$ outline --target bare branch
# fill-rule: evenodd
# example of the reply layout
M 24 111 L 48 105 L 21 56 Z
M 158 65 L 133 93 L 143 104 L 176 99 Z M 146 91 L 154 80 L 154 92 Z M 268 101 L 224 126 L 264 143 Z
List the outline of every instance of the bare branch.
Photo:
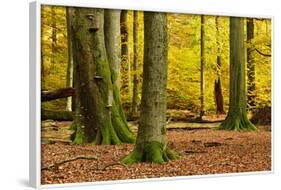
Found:
M 262 52 L 256 48 L 255 50 L 261 55 L 263 56 L 270 57 L 271 57 L 271 54 L 266 54 Z
M 72 158 L 64 160 L 61 161 L 50 165 L 45 167 L 41 168 L 41 170 L 51 170 L 59 168 L 57 167 L 68 162 L 70 162 L 80 159 L 85 159 L 90 160 L 95 159 L 93 160 L 98 160 L 98 158 L 94 156 L 87 156 L 83 155 L 85 156 L 81 155 L 83 156 L 79 156 Z

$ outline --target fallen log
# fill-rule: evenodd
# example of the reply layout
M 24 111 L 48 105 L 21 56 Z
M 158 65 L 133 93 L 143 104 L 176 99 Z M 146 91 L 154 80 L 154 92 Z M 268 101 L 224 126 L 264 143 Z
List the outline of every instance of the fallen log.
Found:
M 70 88 L 63 88 L 51 91 L 42 91 L 41 94 L 41 100 L 42 102 L 47 101 L 55 100 L 56 99 L 65 98 L 71 96 L 73 96 L 75 94 L 75 90 L 76 89 L 68 87 Z
M 41 120 L 48 120 L 48 119 L 56 121 L 72 121 L 74 117 L 74 112 L 64 111 L 55 111 L 45 110 L 41 110 Z

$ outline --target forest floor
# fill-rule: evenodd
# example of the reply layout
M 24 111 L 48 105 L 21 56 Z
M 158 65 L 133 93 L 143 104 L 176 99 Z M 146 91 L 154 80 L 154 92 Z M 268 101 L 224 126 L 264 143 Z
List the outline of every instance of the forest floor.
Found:
M 47 121 L 42 124 L 42 144 L 41 165 L 42 169 L 41 184 L 75 183 L 80 182 L 89 182 L 115 180 L 135 179 L 167 177 L 230 173 L 261 171 L 271 171 L 271 127 L 267 125 L 258 126 L 258 131 L 254 132 L 240 132 L 217 130 L 218 122 L 212 123 L 191 123 L 175 121 L 171 121 L 168 125 L 167 135 L 170 147 L 180 154 L 181 158 L 177 160 L 170 161 L 164 164 L 139 163 L 128 166 L 122 165 L 119 161 L 132 151 L 134 145 L 127 144 L 117 145 L 101 145 L 97 146 L 91 145 L 73 145 L 69 143 L 69 139 L 72 132 L 68 130 L 70 122 L 57 122 Z M 130 122 L 131 127 L 136 131 L 135 122 Z

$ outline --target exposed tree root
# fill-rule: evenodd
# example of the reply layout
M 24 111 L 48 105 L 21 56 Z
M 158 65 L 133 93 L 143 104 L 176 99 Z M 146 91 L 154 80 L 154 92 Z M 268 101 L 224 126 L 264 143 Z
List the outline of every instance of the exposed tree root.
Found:
M 242 114 L 234 114 L 228 115 L 224 122 L 223 121 L 219 128 L 220 129 L 228 130 L 241 131 L 245 130 L 246 131 L 254 131 L 258 129 L 251 123 L 247 117 L 247 116 L 248 115 L 240 113 Z
M 109 167 L 117 165 L 123 166 L 124 167 L 128 170 L 129 170 L 128 166 L 122 163 L 118 162 L 114 163 L 113 163 L 105 166 L 102 170 L 104 171 Z
M 179 155 L 175 152 L 167 148 L 164 148 L 162 144 L 158 142 L 154 141 L 150 142 L 146 142 L 143 148 L 143 149 L 136 147 L 129 155 L 125 157 L 122 161 L 123 164 L 127 164 L 129 165 L 135 163 L 142 162 L 146 162 L 157 163 L 161 164 L 170 160 L 173 160 L 179 158 Z

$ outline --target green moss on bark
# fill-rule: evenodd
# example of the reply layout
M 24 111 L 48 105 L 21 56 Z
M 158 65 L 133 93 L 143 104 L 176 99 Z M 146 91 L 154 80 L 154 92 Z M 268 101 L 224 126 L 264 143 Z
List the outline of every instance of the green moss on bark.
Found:
M 73 144 L 84 144 L 86 140 L 85 134 L 84 131 L 80 125 L 75 124 L 76 132 L 75 139 L 74 137 Z
M 248 118 L 247 117 L 246 113 L 244 113 L 241 111 L 242 112 L 233 113 L 228 115 L 224 122 L 220 125 L 220 129 L 228 130 L 241 131 L 253 131 L 257 130 L 256 126 L 252 124 Z
M 123 157 L 122 163 L 130 165 L 131 164 L 141 162 L 148 162 L 161 164 L 170 160 L 178 159 L 179 157 L 179 155 L 175 152 L 167 148 L 168 149 L 165 149 L 162 143 L 156 141 L 152 141 L 150 142 L 146 142 L 143 148 L 136 147 L 129 155 L 124 158 Z

